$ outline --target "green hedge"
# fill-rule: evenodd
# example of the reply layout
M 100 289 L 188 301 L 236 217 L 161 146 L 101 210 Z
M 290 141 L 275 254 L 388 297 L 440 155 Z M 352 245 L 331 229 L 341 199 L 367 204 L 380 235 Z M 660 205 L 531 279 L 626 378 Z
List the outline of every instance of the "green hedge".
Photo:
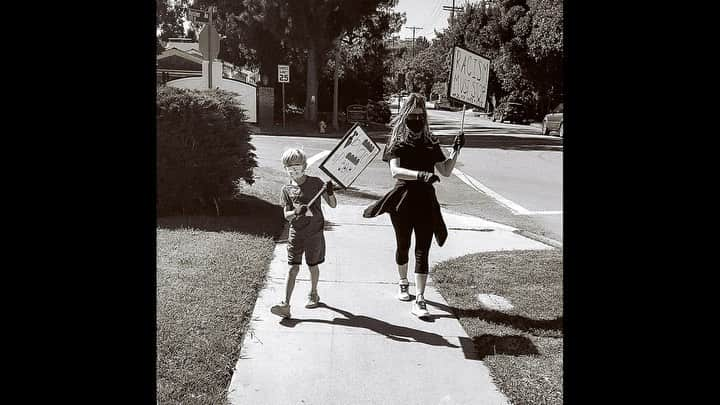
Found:
M 157 100 L 157 206 L 159 214 L 187 213 L 199 209 L 204 210 L 214 206 L 217 210 L 220 201 L 232 198 L 237 191 L 237 182 L 241 179 L 249 184 L 253 184 L 253 168 L 257 166 L 254 148 L 249 142 L 250 138 L 248 129 L 244 122 L 245 116 L 244 111 L 232 93 L 220 90 L 198 91 L 163 86 L 158 89 Z

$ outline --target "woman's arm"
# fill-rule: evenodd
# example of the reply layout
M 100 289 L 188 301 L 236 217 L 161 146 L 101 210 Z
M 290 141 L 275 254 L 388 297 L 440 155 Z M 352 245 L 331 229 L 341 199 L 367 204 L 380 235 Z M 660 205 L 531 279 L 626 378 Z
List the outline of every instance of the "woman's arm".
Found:
M 450 158 L 446 159 L 445 161 L 436 163 L 435 166 L 439 173 L 447 178 L 451 175 L 457 161 L 459 155 L 459 151 L 453 150 L 451 153 Z
M 322 196 L 325 201 L 331 208 L 335 208 L 337 205 L 337 200 L 334 194 L 329 196 L 328 197 L 327 192 L 323 192 Z
M 418 171 L 409 169 L 403 168 L 399 166 L 399 158 L 394 158 L 390 160 L 390 168 L 393 179 L 412 180 L 418 180 Z
M 288 211 L 284 210 L 284 216 L 286 220 L 291 221 L 295 216 L 295 211 L 294 209 Z

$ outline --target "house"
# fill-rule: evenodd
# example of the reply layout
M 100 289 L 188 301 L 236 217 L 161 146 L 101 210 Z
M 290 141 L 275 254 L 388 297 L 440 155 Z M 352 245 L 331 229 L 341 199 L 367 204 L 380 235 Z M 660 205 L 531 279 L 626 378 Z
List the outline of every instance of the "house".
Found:
M 234 93 L 245 109 L 248 122 L 257 122 L 257 83 L 260 79 L 259 72 L 222 61 L 213 61 L 211 67 L 208 61 L 203 59 L 198 43 L 187 39 L 172 39 L 164 44 L 165 50 L 157 56 L 156 63 L 157 84 L 182 88 L 200 90 L 207 89 L 211 80 L 213 88 L 219 88 Z
M 188 77 L 202 76 L 202 55 L 200 51 L 198 42 L 185 38 L 172 38 L 162 45 L 166 48 L 161 54 L 157 55 L 157 62 L 156 67 L 158 83 L 165 83 L 168 81 Z M 227 62 L 223 62 L 223 77 L 229 79 L 238 80 L 253 85 L 260 81 L 259 71 L 249 69 L 245 67 L 239 67 Z

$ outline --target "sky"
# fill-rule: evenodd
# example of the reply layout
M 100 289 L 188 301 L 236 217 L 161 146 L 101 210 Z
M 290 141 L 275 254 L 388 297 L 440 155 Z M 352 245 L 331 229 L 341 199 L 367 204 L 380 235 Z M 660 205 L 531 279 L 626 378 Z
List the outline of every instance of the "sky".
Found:
M 415 30 L 415 37 L 424 36 L 429 40 L 435 37 L 434 30 L 441 31 L 448 26 L 448 20 L 451 12 L 443 10 L 443 6 L 452 6 L 453 0 L 400 0 L 395 10 L 399 12 L 405 12 L 407 21 L 399 34 L 402 38 L 412 38 L 413 31 L 405 27 L 422 27 L 422 30 Z M 455 7 L 463 6 L 467 0 L 455 0 Z
M 452 6 L 454 0 L 400 0 L 398 4 L 395 8 L 396 11 L 406 13 L 407 22 L 398 34 L 402 38 L 412 38 L 413 31 L 404 27 L 422 27 L 423 29 L 419 30 L 415 30 L 415 37 L 423 36 L 430 40 L 435 37 L 434 29 L 440 31 L 448 26 L 448 20 L 451 12 L 443 10 L 442 6 Z M 468 0 L 455 0 L 455 7 L 463 6 Z M 190 23 L 186 21 L 184 25 L 186 30 L 190 27 Z

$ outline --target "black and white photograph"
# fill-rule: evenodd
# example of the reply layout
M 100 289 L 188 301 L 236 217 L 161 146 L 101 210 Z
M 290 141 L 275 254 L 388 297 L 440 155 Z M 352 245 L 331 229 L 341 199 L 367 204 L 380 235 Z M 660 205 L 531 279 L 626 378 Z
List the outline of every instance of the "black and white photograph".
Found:
M 306 405 L 564 404 L 563 108 L 566 96 L 564 62 L 565 22 L 561 0 L 156 0 L 155 58 L 156 198 L 155 392 L 157 404 Z

